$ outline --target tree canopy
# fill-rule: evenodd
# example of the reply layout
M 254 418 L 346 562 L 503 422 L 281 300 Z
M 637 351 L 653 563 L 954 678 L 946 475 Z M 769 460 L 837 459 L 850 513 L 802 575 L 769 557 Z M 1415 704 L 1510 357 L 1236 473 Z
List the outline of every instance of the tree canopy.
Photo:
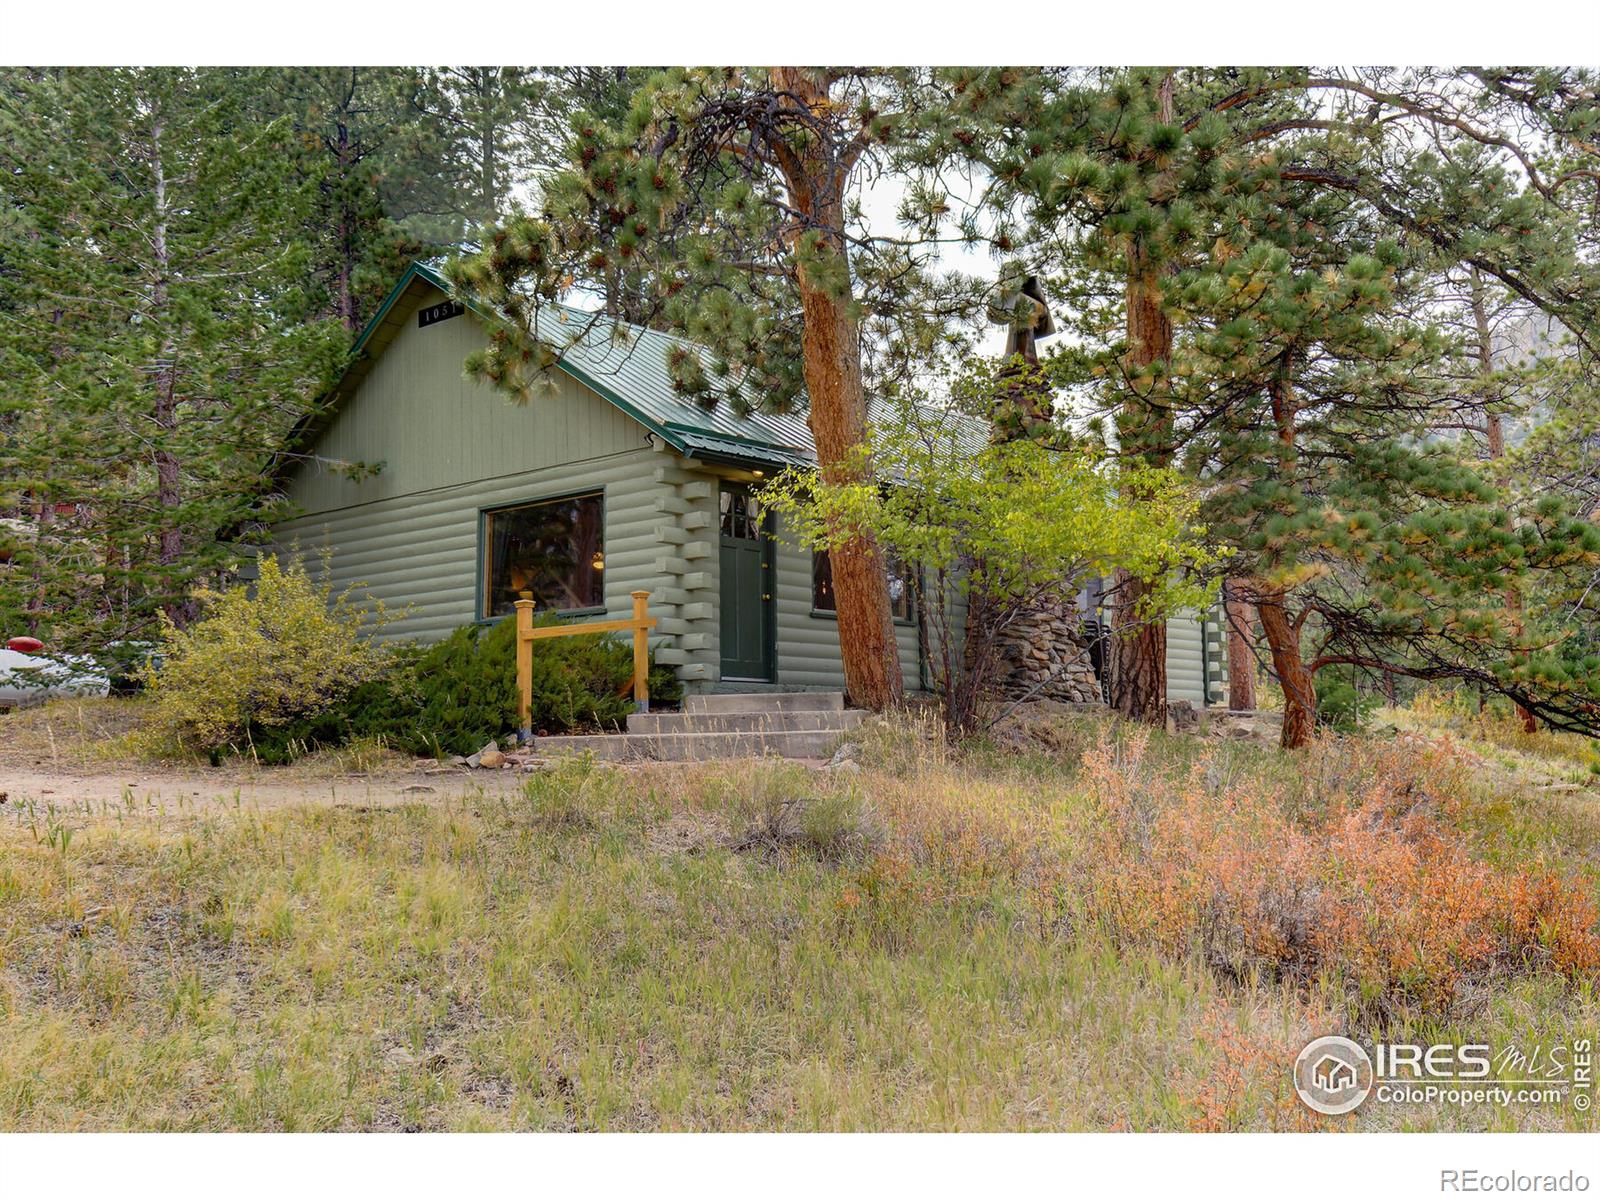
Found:
M 343 366 L 350 345 L 408 259 L 439 260 L 459 293 L 497 316 L 488 345 L 463 367 L 517 402 L 538 403 L 566 341 L 615 318 L 681 335 L 665 366 L 680 395 L 709 407 L 788 409 L 804 402 L 819 457 L 813 496 L 873 496 L 896 450 L 873 427 L 901 396 L 991 422 L 972 476 L 1026 510 L 1073 491 L 1108 527 L 1142 511 L 1163 554 L 1093 554 L 1059 572 L 1111 571 L 1114 705 L 1135 720 L 1165 718 L 1165 601 L 1174 588 L 1228 589 L 1237 661 L 1255 653 L 1286 693 L 1286 745 L 1312 735 L 1319 675 L 1462 681 L 1516 700 L 1526 721 L 1594 732 L 1600 449 L 1600 103 L 1595 72 L 1574 68 L 540 68 L 3 69 L 0 83 L 0 613 L 70 649 L 147 637 L 162 617 L 182 626 L 200 588 L 223 586 L 280 509 L 263 466 Z M 900 698 L 882 543 L 903 554 L 909 535 L 883 508 L 825 503 L 808 539 L 832 547 L 847 686 L 858 702 L 884 708 Z M 1045 311 L 1055 335 L 1007 364 L 979 352 L 995 321 L 1019 330 Z M 1160 532 L 1181 480 L 1204 551 Z M 943 493 L 951 528 L 981 529 L 979 497 Z M 539 314 L 561 303 L 563 337 Z

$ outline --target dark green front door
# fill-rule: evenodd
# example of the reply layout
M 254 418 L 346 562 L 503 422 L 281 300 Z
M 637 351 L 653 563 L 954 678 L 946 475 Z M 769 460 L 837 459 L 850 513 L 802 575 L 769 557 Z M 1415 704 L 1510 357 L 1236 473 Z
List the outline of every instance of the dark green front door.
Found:
M 771 681 L 775 678 L 772 603 L 773 553 L 769 519 L 746 485 L 723 483 L 720 496 L 721 670 L 722 679 Z

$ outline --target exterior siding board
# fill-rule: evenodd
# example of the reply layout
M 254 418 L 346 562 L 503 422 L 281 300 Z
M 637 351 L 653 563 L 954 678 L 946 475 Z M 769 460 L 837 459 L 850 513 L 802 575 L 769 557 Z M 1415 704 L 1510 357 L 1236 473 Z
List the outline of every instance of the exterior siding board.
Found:
M 604 493 L 606 564 L 605 598 L 608 615 L 620 617 L 631 613 L 631 589 L 642 588 L 655 592 L 660 585 L 651 554 L 613 554 L 614 537 L 655 523 L 654 488 L 648 469 L 656 456 L 650 450 L 640 450 L 627 454 L 466 483 L 429 496 L 427 504 L 405 496 L 297 518 L 279 527 L 277 548 L 314 565 L 325 548 L 330 550 L 331 579 L 337 589 L 351 586 L 398 618 L 385 628 L 385 637 L 433 640 L 478 617 L 479 514 L 482 509 L 596 488 Z
M 553 375 L 555 393 L 524 406 L 515 405 L 488 387 L 463 378 L 462 362 L 484 340 L 480 323 L 467 315 L 418 330 L 409 307 L 405 327 L 377 360 L 360 386 L 329 422 L 315 446 L 320 461 L 304 464 L 290 479 L 287 496 L 301 512 L 312 514 L 402 497 L 419 497 L 473 480 L 489 480 L 645 448 L 645 428 L 568 376 Z M 330 465 L 339 462 L 383 463 L 379 473 L 361 481 L 351 480 Z M 443 297 L 434 291 L 422 297 L 427 304 Z
M 1205 694 L 1206 675 L 1203 660 L 1204 651 L 1201 625 L 1193 614 L 1181 613 L 1171 618 L 1168 623 L 1167 658 L 1168 700 L 1186 700 L 1202 708 L 1207 702 Z
M 305 462 L 287 479 L 286 494 L 300 514 L 278 526 L 274 547 L 314 565 L 327 552 L 333 584 L 353 587 L 397 618 L 384 628 L 384 637 L 433 640 L 478 617 L 480 510 L 595 489 L 604 494 L 606 566 L 605 598 L 608 615 L 628 615 L 633 588 L 660 589 L 655 569 L 658 484 L 652 473 L 661 456 L 648 446 L 644 428 L 570 377 L 557 376 L 555 394 L 521 408 L 462 375 L 461 363 L 483 338 L 478 320 L 468 315 L 419 330 L 414 321 L 415 306 L 443 298 L 435 290 L 394 311 L 401 328 L 316 441 L 317 461 Z M 331 468 L 327 461 L 383 463 L 379 473 L 357 482 Z
M 813 615 L 811 603 L 811 552 L 784 540 L 781 527 L 778 531 L 776 584 L 777 670 L 779 684 L 812 688 L 843 688 L 844 682 L 836 620 Z M 897 623 L 895 630 L 904 682 L 907 690 L 919 687 L 917 629 L 914 625 Z
M 718 472 L 651 444 L 645 426 L 574 378 L 555 372 L 552 395 L 520 407 L 461 374 L 464 357 L 483 343 L 481 323 L 470 314 L 418 329 L 415 308 L 444 298 L 432 287 L 414 287 L 383 323 L 394 334 L 316 437 L 315 458 L 301 461 L 285 478 L 286 494 L 297 515 L 278 526 L 273 548 L 315 566 L 326 554 L 334 587 L 353 586 L 396 618 L 383 631 L 388 638 L 434 640 L 479 617 L 480 514 L 483 509 L 596 490 L 604 494 L 607 616 L 627 616 L 636 587 L 651 591 L 651 610 L 661 624 L 654 642 L 692 689 L 713 686 L 720 678 Z M 780 687 L 838 689 L 844 685 L 836 621 L 811 612 L 811 552 L 784 541 L 780 528 L 775 547 L 776 682 Z M 1169 629 L 1170 696 L 1202 702 L 1201 627 L 1191 618 L 1176 618 Z M 905 687 L 915 690 L 921 679 L 916 626 L 897 623 L 895 630 Z M 643 373 L 664 389 L 663 406 L 682 404 L 654 375 L 660 365 L 637 353 L 620 364 L 621 378 Z M 354 462 L 382 465 L 376 474 L 355 481 L 336 468 Z

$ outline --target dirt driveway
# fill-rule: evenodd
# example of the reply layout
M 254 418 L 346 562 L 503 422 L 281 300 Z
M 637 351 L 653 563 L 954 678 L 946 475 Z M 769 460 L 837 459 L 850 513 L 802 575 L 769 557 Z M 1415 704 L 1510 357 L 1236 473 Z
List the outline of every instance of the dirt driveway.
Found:
M 199 815 L 223 809 L 261 809 L 303 804 L 374 807 L 511 792 L 527 777 L 517 771 L 417 770 L 405 772 L 307 777 L 281 771 L 189 770 L 142 766 L 109 771 L 60 766 L 47 769 L 0 762 L 0 816 L 29 811 L 49 810 L 88 817 L 119 816 Z

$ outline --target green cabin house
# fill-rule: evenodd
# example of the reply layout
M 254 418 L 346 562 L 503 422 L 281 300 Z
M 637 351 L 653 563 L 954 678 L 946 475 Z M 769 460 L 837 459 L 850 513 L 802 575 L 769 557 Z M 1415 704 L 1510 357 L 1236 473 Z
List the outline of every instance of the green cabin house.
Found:
M 442 279 L 425 265 L 410 266 L 358 339 L 351 365 L 321 415 L 300 429 L 277 477 L 294 513 L 274 530 L 274 550 L 314 564 L 325 553 L 336 587 L 353 583 L 401 617 L 386 628 L 387 636 L 432 641 L 469 622 L 507 617 L 520 593 L 531 592 L 539 608 L 582 618 L 629 616 L 633 589 L 649 590 L 657 661 L 674 667 L 689 691 L 840 689 L 843 681 L 828 559 L 785 541 L 759 503 L 760 481 L 786 466 L 815 461 L 804 413 L 738 415 L 724 405 L 711 412 L 674 393 L 664 363 L 671 336 L 636 327 L 625 343 L 593 332 L 570 348 L 555 371 L 553 395 L 522 407 L 462 375 L 463 359 L 485 341 L 481 320 L 448 299 Z M 1214 621 L 1174 620 L 1169 633 L 1169 694 L 1200 704 L 1223 695 L 1220 634 Z M 891 590 L 904 684 L 913 691 L 926 685 L 910 591 L 894 573 Z M 375 471 L 351 472 L 350 463 L 370 464 Z

